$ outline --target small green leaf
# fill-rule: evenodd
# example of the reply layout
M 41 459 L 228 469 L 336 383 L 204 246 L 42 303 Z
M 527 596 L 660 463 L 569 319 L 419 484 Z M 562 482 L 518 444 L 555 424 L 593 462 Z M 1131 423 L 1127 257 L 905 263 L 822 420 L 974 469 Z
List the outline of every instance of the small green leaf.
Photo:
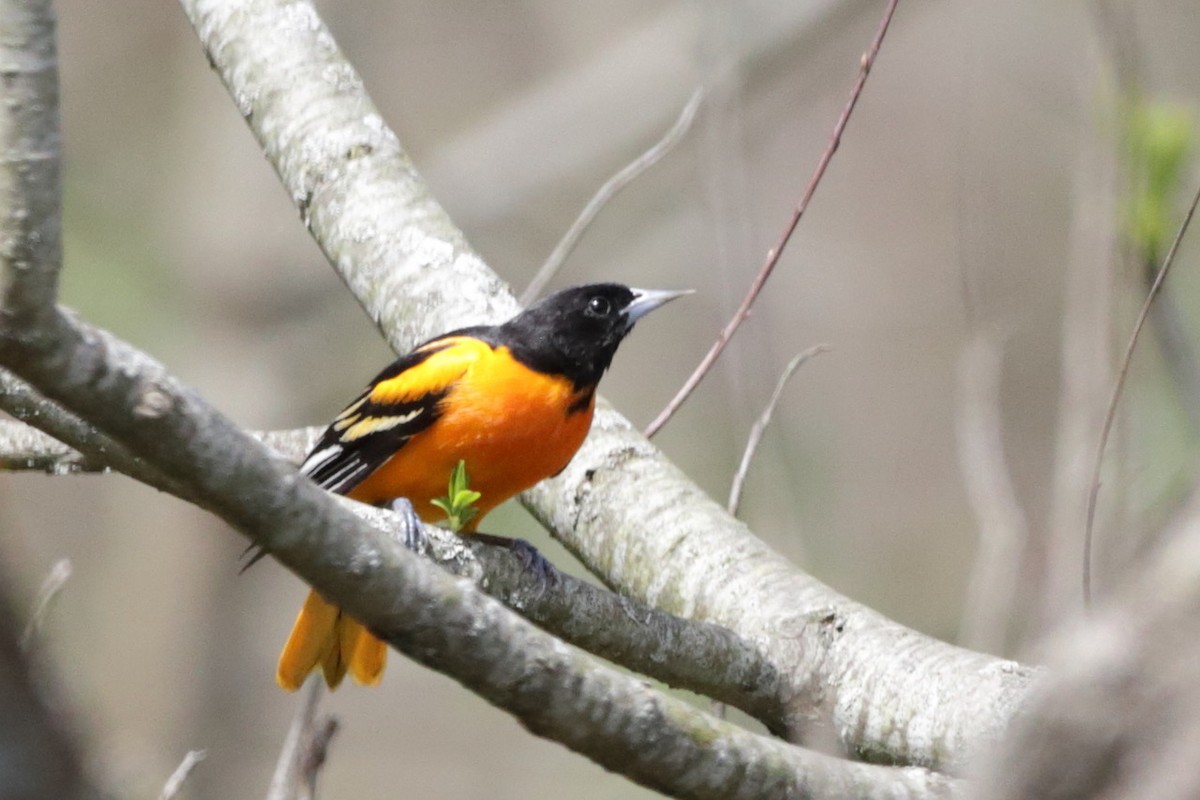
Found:
M 448 483 L 448 491 L 445 497 L 435 499 L 431 502 L 446 513 L 448 525 L 452 531 L 458 532 L 479 514 L 479 510 L 472 506 L 482 497 L 481 493 L 469 489 L 469 479 L 466 469 L 465 461 L 460 460 L 452 471 Z

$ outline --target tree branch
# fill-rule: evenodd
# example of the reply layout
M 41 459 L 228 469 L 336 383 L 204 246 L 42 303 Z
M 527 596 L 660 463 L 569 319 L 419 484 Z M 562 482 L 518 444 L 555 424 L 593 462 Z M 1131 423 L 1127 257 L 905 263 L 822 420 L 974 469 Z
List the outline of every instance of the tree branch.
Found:
M 551 585 L 537 579 L 509 549 L 464 540 L 442 529 L 426 525 L 423 532 L 433 547 L 432 556 L 454 574 L 471 579 L 477 586 L 545 630 L 592 653 L 671 685 L 711 697 L 743 710 L 777 732 L 784 731 L 780 695 L 783 681 L 757 647 L 720 626 L 682 619 L 603 590 L 565 574 L 559 574 Z M 20 423 L 0 423 L 0 454 L 6 437 L 12 442 L 31 441 L 22 458 L 10 455 L 9 460 L 48 466 L 55 474 L 63 474 L 67 464 L 95 470 L 108 469 L 98 461 L 84 459 L 73 449 Z M 320 427 L 252 434 L 289 463 L 299 463 L 320 435 Z M 403 541 L 402 521 L 390 512 L 345 500 L 346 507 L 397 541 Z
M 742 494 L 749 469 L 764 434 L 770 423 L 788 382 L 797 369 L 813 357 L 827 351 L 829 347 L 823 344 L 818 344 L 803 351 L 797 355 L 787 364 L 777 380 L 776 385 L 763 410 L 753 425 L 747 439 L 739 465 L 731 482 L 730 494 L 726 506 L 728 513 L 734 517 L 738 515 Z
M 315 794 L 316 778 L 324 761 L 329 738 L 323 733 L 337 728 L 336 718 L 326 717 L 321 726 L 317 725 L 316 713 L 319 702 L 325 691 L 325 684 L 314 674 L 303 687 L 300 700 L 288 730 L 265 800 L 310 800 Z
M 225 519 L 332 600 L 413 659 L 451 675 L 489 701 L 512 712 L 534 733 L 556 740 L 649 787 L 682 797 L 898 796 L 948 796 L 956 785 L 931 773 L 880 768 L 840 761 L 749 733 L 660 694 L 571 650 L 477 591 L 428 564 L 343 509 L 332 498 L 227 421 L 150 358 L 106 334 L 56 313 L 35 351 L 5 330 L 0 331 L 0 361 L 71 411 L 86 418 L 175 481 L 188 483 L 203 506 Z M 728 758 L 740 768 L 726 769 Z
M 678 391 L 659 414 L 643 431 L 651 439 L 683 404 L 714 365 L 738 329 L 748 316 L 754 303 L 764 287 L 797 227 L 841 142 L 848 121 L 857 104 L 895 12 L 898 0 L 888 0 L 875 36 L 860 61 L 860 69 L 847 101 L 832 131 L 829 142 L 775 246 L 768 253 L 764 263 L 755 277 L 735 314 L 721 331 L 716 341 Z
M 785 561 L 710 500 L 607 404 L 600 403 L 592 435 L 564 473 L 523 497 L 535 515 L 594 571 L 625 594 L 672 613 L 721 625 L 760 645 L 786 683 L 784 717 L 795 731 L 819 708 L 832 707 L 834 728 L 846 749 L 875 758 L 947 769 L 961 768 L 975 750 L 996 743 L 1020 705 L 1036 671 L 1017 664 L 961 650 L 916 633 L 842 597 Z M 212 61 L 271 160 L 313 234 L 351 290 L 398 350 L 467 322 L 495 322 L 517 311 L 504 284 L 483 265 L 421 182 L 393 134 L 384 127 L 352 67 L 343 60 L 310 4 L 296 0 L 245 3 L 181 0 Z
M 1200 775 L 1193 757 L 1200 745 L 1200 686 L 1195 679 L 1195 666 L 1200 658 L 1200 510 L 1194 502 L 1178 527 L 1146 561 L 1145 567 L 1099 599 L 1093 611 L 1057 637 L 1047 655 L 1053 667 L 1026 714 L 1014 725 L 1013 735 L 989 760 L 983 797 L 989 800 L 1080 800 L 1103 797 L 1154 800 L 1190 800 L 1200 795 Z
M 51 312 L 61 255 L 61 192 L 57 65 L 54 15 L 49 3 L 4 0 L 0 5 L 5 30 L 0 39 L 0 80 L 3 86 L 5 109 L 0 118 L 0 151 L 6 160 L 0 172 L 0 226 L 8 235 L 0 240 L 0 259 L 23 276 L 20 281 L 0 279 L 0 306 L 10 318 L 0 323 L 28 327 L 31 332 L 39 330 L 38 324 Z
M 668 154 L 681 142 L 693 123 L 705 93 L 703 88 L 698 88 L 693 93 L 679 116 L 668 131 L 653 145 L 610 177 L 595 193 L 557 243 L 551 253 L 522 293 L 520 300 L 522 305 L 529 305 L 541 295 L 549 283 L 559 271 L 585 232 L 602 209 L 618 194 Z
M 1104 453 L 1116 416 L 1116 411 L 1131 364 L 1140 333 L 1156 298 L 1173 264 L 1180 245 L 1187 232 L 1200 200 L 1200 188 L 1198 188 L 1180 225 L 1167 254 L 1152 283 L 1130 336 L 1110 398 L 1094 460 L 1090 492 L 1088 499 L 1082 566 L 1082 589 L 1085 606 L 1090 606 L 1092 598 L 1091 578 L 1093 533 L 1096 508 L 1101 485 L 1101 474 Z

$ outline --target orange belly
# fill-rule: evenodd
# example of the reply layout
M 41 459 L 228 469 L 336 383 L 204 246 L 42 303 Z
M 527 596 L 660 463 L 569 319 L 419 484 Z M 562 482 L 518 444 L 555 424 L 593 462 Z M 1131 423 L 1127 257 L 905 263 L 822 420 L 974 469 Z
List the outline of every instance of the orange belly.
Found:
M 401 449 L 348 494 L 352 498 L 372 504 L 388 503 L 400 496 L 410 498 L 418 514 L 428 522 L 444 518 L 444 512 L 430 502 L 446 494 L 449 475 L 460 460 L 466 461 L 470 488 L 481 493 L 476 520 L 507 499 L 564 469 L 586 437 L 595 408 L 591 390 L 575 391 L 570 381 L 526 370 L 508 358 L 486 358 L 471 366 L 472 373 L 457 382 L 442 402 L 440 418 L 405 444 Z

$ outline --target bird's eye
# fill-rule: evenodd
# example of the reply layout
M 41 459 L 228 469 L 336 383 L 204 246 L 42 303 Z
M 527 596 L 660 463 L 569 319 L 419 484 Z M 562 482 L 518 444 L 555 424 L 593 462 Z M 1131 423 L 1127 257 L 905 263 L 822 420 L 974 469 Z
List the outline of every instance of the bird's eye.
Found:
M 612 309 L 611 301 L 607 298 L 602 296 L 594 296 L 588 301 L 587 311 L 589 315 L 602 317 L 607 316 L 611 313 Z

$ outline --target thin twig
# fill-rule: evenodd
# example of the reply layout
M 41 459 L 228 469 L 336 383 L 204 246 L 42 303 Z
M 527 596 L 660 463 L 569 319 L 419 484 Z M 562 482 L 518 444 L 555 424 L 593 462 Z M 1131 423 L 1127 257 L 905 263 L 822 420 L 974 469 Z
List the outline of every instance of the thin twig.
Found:
M 173 800 L 195 767 L 207 757 L 207 750 L 189 750 L 181 762 L 167 780 L 159 796 L 159 800 Z
M 87 436 L 93 432 L 83 423 L 71 428 L 56 419 L 53 430 L 58 431 L 61 440 L 33 426 L 33 422 L 48 428 L 47 416 L 55 412 L 70 422 L 71 417 L 42 398 L 34 401 L 36 414 L 31 415 L 29 422 L 0 419 L 0 470 L 12 472 L 29 471 L 43 472 L 57 477 L 117 471 L 161 488 L 162 483 L 150 480 L 142 474 L 145 470 L 131 469 L 136 464 L 126 455 L 121 459 L 114 452 L 120 447 L 96 432 L 92 438 L 104 444 L 104 451 L 89 455 L 74 448 L 78 444 L 94 444 Z M 246 431 L 280 455 L 299 464 L 324 432 L 324 426 L 312 426 L 304 428 L 269 431 Z M 0 409 L 7 410 L 3 382 L 0 377 Z
M 696 89 L 675 122 L 659 141 L 608 179 L 592 197 L 560 240 L 520 297 L 520 304 L 528 305 L 538 297 L 560 269 L 590 224 L 609 201 L 675 148 L 690 129 L 705 95 L 705 89 L 701 88 Z
M 1108 407 L 1094 463 L 1090 492 L 1088 500 L 1083 559 L 1082 582 L 1085 607 L 1091 606 L 1091 568 L 1095 514 L 1101 482 L 1100 477 L 1104 451 L 1115 420 L 1117 406 L 1130 369 L 1133 354 L 1141 331 L 1148 316 L 1154 300 L 1160 291 L 1200 201 L 1200 189 L 1198 189 L 1149 291 L 1136 322 L 1124 355 Z
M 768 252 L 765 262 L 753 281 L 744 299 L 732 318 L 722 331 L 714 344 L 676 395 L 643 432 L 648 437 L 653 437 L 687 399 L 714 364 L 749 313 L 753 304 L 772 272 L 804 213 L 834 154 L 838 150 L 844 130 L 861 94 L 894 14 L 898 0 L 890 0 L 871 45 L 861 58 L 859 73 L 846 104 L 834 128 L 829 142 L 803 194 L 777 244 Z
M 754 424 L 749 434 L 739 467 L 732 481 L 727 507 L 731 516 L 737 515 L 748 470 L 767 427 L 780 400 L 787 383 L 800 366 L 813 357 L 830 349 L 827 344 L 818 344 L 798 354 L 787 364 L 780 376 L 769 400 L 761 414 Z
M 64 558 L 56 562 L 51 568 L 40 588 L 34 604 L 33 610 L 22 634 L 19 644 L 22 652 L 28 652 L 40 630 L 48 613 L 50 605 L 72 575 L 72 565 L 69 559 Z
M 318 704 L 323 692 L 323 682 L 316 676 L 310 676 L 305 686 L 291 724 L 286 735 L 265 800 L 296 800 L 305 769 Z

